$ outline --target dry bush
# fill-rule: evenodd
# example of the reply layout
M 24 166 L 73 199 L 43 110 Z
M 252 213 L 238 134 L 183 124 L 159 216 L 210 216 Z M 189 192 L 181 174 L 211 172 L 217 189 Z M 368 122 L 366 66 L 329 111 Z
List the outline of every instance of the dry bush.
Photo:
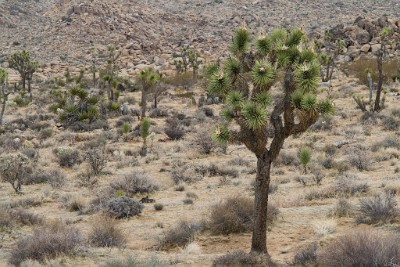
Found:
M 58 147 L 54 152 L 58 160 L 60 166 L 63 167 L 71 167 L 75 165 L 79 165 L 82 161 L 80 153 L 77 149 L 70 147 Z
M 44 220 L 41 216 L 38 215 L 31 212 L 27 211 L 23 209 L 18 209 L 14 210 L 9 210 L 8 212 L 9 214 L 13 220 L 24 225 L 30 225 L 43 224 Z
M 24 181 L 29 174 L 33 170 L 29 165 L 29 159 L 24 155 L 19 153 L 17 154 L 8 154 L 0 158 L 0 175 L 3 181 L 10 183 L 16 193 L 21 191 L 21 187 Z
M 107 156 L 104 149 L 91 149 L 85 153 L 85 159 L 89 164 L 90 168 L 90 172 L 94 175 L 100 175 L 103 170 L 106 166 L 107 162 Z
M 82 197 L 75 195 L 76 196 L 71 195 L 67 194 L 69 195 L 64 195 L 60 198 L 61 206 L 71 212 L 75 212 L 84 213 L 84 211 L 86 208 L 86 204 L 83 199 Z
M 121 196 L 123 197 L 117 197 L 110 199 L 107 203 L 107 212 L 109 216 L 117 219 L 128 218 L 132 216 L 134 216 L 139 215 L 144 207 L 142 203 L 133 199 L 126 197 Z
M 184 182 L 187 183 L 192 183 L 203 179 L 203 176 L 196 173 L 196 168 L 186 163 L 179 161 L 173 164 L 171 172 L 171 177 L 175 184 L 179 184 Z
M 378 151 L 379 148 L 382 147 L 386 149 L 387 148 L 393 148 L 400 149 L 400 141 L 397 137 L 393 136 L 386 136 L 382 141 L 375 144 L 370 148 L 374 151 Z
M 211 134 L 211 129 L 208 128 L 210 127 L 202 127 L 201 130 L 200 130 L 196 133 L 194 141 L 199 150 L 200 154 L 209 154 L 218 150 L 221 147 L 212 139 Z
M 39 170 L 27 176 L 25 180 L 24 179 L 24 184 L 33 184 L 48 183 L 54 188 L 58 188 L 62 187 L 65 183 L 66 175 L 57 169 L 52 169 L 54 170 Z
M 383 128 L 384 130 L 389 131 L 395 131 L 399 129 L 400 127 L 400 120 L 397 120 L 396 118 L 389 116 L 390 117 L 385 117 L 382 122 Z
M 170 118 L 166 120 L 165 134 L 171 139 L 174 140 L 179 140 L 184 137 L 185 131 L 185 130 L 180 120 L 176 118 Z
M 397 208 L 397 203 L 394 195 L 390 194 L 385 194 L 384 196 L 380 195 L 375 195 L 374 197 L 360 200 L 359 208 L 358 210 L 360 214 L 356 217 L 356 223 L 364 223 L 369 224 L 384 223 L 391 222 L 396 219 L 396 217 L 400 215 L 399 211 Z
M 156 203 L 154 204 L 154 208 L 156 211 L 160 211 L 164 209 L 164 205 L 160 203 Z
M 368 170 L 370 168 L 371 162 L 370 158 L 369 157 L 366 153 L 365 151 L 361 151 L 361 150 L 356 149 L 352 151 L 351 151 L 348 156 L 348 161 L 351 165 L 351 166 L 355 167 L 360 171 Z
M 42 202 L 42 198 L 34 197 L 24 197 L 26 198 L 22 198 L 14 200 L 8 202 L 0 203 L 0 205 L 1 207 L 10 209 L 15 208 L 25 208 L 41 206 L 43 201 Z
M 103 265 L 101 266 L 104 267 L 168 267 L 172 266 L 168 264 L 159 259 L 157 256 L 154 255 L 149 258 L 143 259 L 139 259 L 133 256 L 129 256 L 125 259 L 118 259 L 110 261 Z
M 118 228 L 117 229 L 116 221 L 113 219 L 105 217 L 100 217 L 94 222 L 90 231 L 88 235 L 88 240 L 91 245 L 98 247 L 117 247 L 122 248 L 126 246 L 127 240 L 124 233 Z
M 365 230 L 347 234 L 339 238 L 328 245 L 318 256 L 318 260 L 320 266 L 329 267 L 338 267 L 371 266 L 375 267 L 382 266 L 398 266 L 400 263 L 400 237 L 395 235 L 387 236 L 369 230 Z
M 111 182 L 110 185 L 114 190 L 123 190 L 127 195 L 131 195 L 147 193 L 151 193 L 160 189 L 160 185 L 151 177 L 146 174 L 147 173 L 134 171 L 130 174 L 123 177 L 117 179 Z
M 181 221 L 173 228 L 165 232 L 163 237 L 159 240 L 158 249 L 165 250 L 163 249 L 168 249 L 176 247 L 182 247 L 190 243 L 194 240 L 195 234 L 203 229 L 203 225 L 199 223 L 195 223 L 186 221 Z
M 1 232 L 6 229 L 11 228 L 14 224 L 13 218 L 11 216 L 6 210 L 2 209 L 0 209 L 0 232 Z
M 266 255 L 261 254 L 257 254 L 247 253 L 243 251 L 234 251 L 219 257 L 214 260 L 212 266 L 215 267 L 225 266 L 230 267 L 232 266 L 237 267 L 271 267 L 276 265 L 270 261 Z
M 312 242 L 314 243 L 309 244 L 305 247 L 297 251 L 295 255 L 293 260 L 293 264 L 295 264 L 303 266 L 316 266 L 317 260 L 317 251 L 318 247 L 316 242 Z
M 344 200 L 343 198 L 338 200 L 332 212 L 333 215 L 339 217 L 348 217 L 352 212 L 353 208 L 351 204 L 345 199 Z
M 285 151 L 281 151 L 277 158 L 274 162 L 274 166 L 282 166 L 280 165 L 289 166 L 299 166 L 300 164 L 298 157 L 297 158 L 296 153 L 287 152 Z
M 18 266 L 26 260 L 30 259 L 38 261 L 42 263 L 48 259 L 53 259 L 61 255 L 74 256 L 77 251 L 79 246 L 84 242 L 81 234 L 77 228 L 68 227 L 59 223 L 57 223 L 34 229 L 33 235 L 23 238 L 17 242 L 16 246 L 12 249 L 9 261 L 10 264 Z
M 212 207 L 210 219 L 208 225 L 211 231 L 215 234 L 225 234 L 247 232 L 251 231 L 253 226 L 253 211 L 254 205 L 253 200 L 245 197 L 231 197 L 216 205 Z M 279 213 L 279 209 L 269 203 L 267 214 L 267 221 L 269 224 L 276 220 Z

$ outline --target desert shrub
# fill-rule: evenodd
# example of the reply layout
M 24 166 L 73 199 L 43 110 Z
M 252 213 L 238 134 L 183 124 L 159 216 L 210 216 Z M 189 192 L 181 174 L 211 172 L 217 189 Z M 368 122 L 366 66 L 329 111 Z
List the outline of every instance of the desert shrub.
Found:
M 200 153 L 205 154 L 209 154 L 212 152 L 214 152 L 220 148 L 221 146 L 214 141 L 211 136 L 211 129 L 208 128 L 210 127 L 204 127 L 196 133 L 194 141 L 199 150 Z
M 13 220 L 20 223 L 24 225 L 31 225 L 42 224 L 44 221 L 42 217 L 36 214 L 23 209 L 17 209 L 13 210 L 9 210 L 9 214 Z
M 195 234 L 200 231 L 204 227 L 198 223 L 194 223 L 186 221 L 181 221 L 173 228 L 165 232 L 163 237 L 159 240 L 158 249 L 168 249 L 176 247 L 181 247 L 186 245 L 190 243 L 194 240 Z
M 320 164 L 326 169 L 332 169 L 335 165 L 335 163 L 333 159 L 329 157 L 328 158 L 324 158 L 320 160 Z
M 160 190 L 160 185 L 151 177 L 146 174 L 147 173 L 134 171 L 130 174 L 123 177 L 115 180 L 110 183 L 111 187 L 116 190 L 123 190 L 126 194 L 131 195 L 146 193 L 149 193 Z
M 274 166 L 278 166 L 282 165 L 289 166 L 289 165 L 298 166 L 300 163 L 298 159 L 294 153 L 287 152 L 285 151 L 281 151 L 277 158 L 274 162 Z
M 63 167 L 71 167 L 77 164 L 79 165 L 82 161 L 79 151 L 77 149 L 70 147 L 58 147 L 54 152 L 58 160 L 60 166 Z
M 92 226 L 90 231 L 88 235 L 88 239 L 89 243 L 93 246 L 100 247 L 117 247 L 121 248 L 125 246 L 127 242 L 125 235 L 118 227 L 117 229 L 116 221 L 113 219 L 105 217 L 101 217 L 95 221 L 95 222 Z
M 155 203 L 154 205 L 154 209 L 157 211 L 159 211 L 163 210 L 164 206 L 163 204 L 159 203 Z
M 233 233 L 248 232 L 252 230 L 253 224 L 253 209 L 254 204 L 252 200 L 248 198 L 242 197 L 231 197 L 216 205 L 212 207 L 211 212 L 209 223 L 209 227 L 211 231 L 215 234 L 228 234 Z M 267 222 L 270 223 L 277 219 L 279 213 L 279 209 L 269 203 L 267 215 Z
M 390 117 L 385 117 L 382 122 L 383 126 L 383 129 L 389 131 L 395 131 L 399 129 L 400 127 L 400 121 L 393 117 L 389 116 Z
M 10 183 L 13 188 L 16 192 L 20 192 L 23 182 L 27 176 L 32 170 L 29 165 L 29 161 L 27 157 L 22 154 L 8 154 L 0 158 L 0 174 L 3 181 Z
M 186 205 L 190 205 L 194 204 L 194 200 L 190 198 L 185 198 L 183 201 L 184 204 Z
M 91 149 L 85 153 L 85 157 L 86 161 L 88 161 L 90 168 L 90 170 L 93 175 L 97 175 L 101 174 L 101 173 L 106 166 L 107 162 L 107 157 L 105 152 L 104 149 Z
M 33 235 L 23 238 L 17 242 L 16 246 L 12 249 L 9 263 L 16 266 L 20 266 L 21 263 L 29 259 L 38 261 L 42 263 L 46 260 L 55 258 L 60 255 L 64 255 L 71 256 L 75 255 L 80 245 L 82 244 L 83 240 L 82 236 L 78 229 L 73 227 L 68 227 L 59 223 L 55 224 L 47 225 L 34 230 Z
M 332 129 L 333 123 L 334 122 L 332 117 L 330 116 L 323 116 L 325 117 L 321 117 L 309 128 L 313 131 L 327 131 Z
M 168 110 L 157 108 L 156 109 L 152 109 L 149 113 L 149 117 L 151 118 L 155 118 L 168 117 L 169 113 Z
M 43 129 L 39 132 L 38 139 L 41 140 L 45 140 L 51 137 L 52 137 L 53 133 L 53 128 L 47 128 Z
M 229 267 L 233 266 L 238 267 L 262 267 L 275 266 L 268 258 L 268 256 L 261 254 L 257 254 L 247 253 L 243 251 L 234 251 L 219 257 L 214 260 L 212 266 L 215 267 L 225 266 Z
M 363 230 L 347 234 L 330 243 L 318 256 L 318 260 L 320 266 L 333 267 L 341 266 L 342 267 L 365 266 L 371 266 L 375 267 L 382 266 L 398 266 L 400 263 L 400 238 L 394 235 L 386 236 L 379 233 L 368 230 Z
M 251 162 L 250 160 L 245 159 L 241 157 L 235 157 L 228 161 L 229 166 L 230 165 L 237 166 L 249 166 Z
M 86 204 L 80 196 L 67 194 L 60 197 L 61 206 L 70 212 L 76 212 L 83 213 L 84 209 L 85 211 Z
M 371 162 L 370 158 L 369 157 L 365 152 L 366 151 L 355 150 L 354 151 L 350 153 L 348 157 L 348 161 L 352 166 L 357 168 L 360 171 L 368 170 L 370 166 Z
M 399 210 L 397 208 L 397 203 L 393 194 L 385 194 L 384 196 L 380 195 L 375 195 L 374 197 L 360 200 L 359 209 L 358 207 L 359 214 L 356 218 L 356 222 L 358 223 L 375 224 L 380 222 L 384 223 L 393 221 L 399 214 Z
M 8 212 L 4 209 L 0 208 L 0 233 L 5 230 L 12 227 L 14 224 L 14 222 L 9 212 Z
M 316 266 L 317 258 L 317 249 L 318 247 L 316 242 L 312 242 L 314 243 L 309 244 L 305 247 L 297 251 L 294 257 L 293 262 L 294 264 L 298 264 L 304 266 Z
M 306 168 L 308 163 L 310 162 L 311 158 L 311 151 L 309 147 L 303 147 L 299 150 L 298 155 L 299 160 L 303 166 L 304 170 L 304 173 L 306 173 Z
M 381 146 L 385 148 L 395 148 L 400 149 L 400 140 L 398 138 L 390 136 L 386 136 L 382 141 L 374 145 L 377 146 Z
M 116 128 L 122 128 L 122 127 L 126 122 L 129 125 L 133 125 L 131 124 L 135 121 L 134 120 L 132 116 L 124 116 L 120 118 L 119 118 L 115 125 Z
M 167 267 L 172 266 L 168 264 L 159 259 L 157 256 L 154 255 L 149 258 L 144 259 L 142 260 L 137 258 L 133 256 L 129 256 L 125 259 L 121 259 L 113 260 L 108 262 L 104 265 L 101 266 L 106 267 Z
M 185 131 L 179 119 L 175 118 L 169 118 L 171 119 L 167 119 L 166 124 L 165 130 L 164 130 L 166 135 L 171 139 L 174 140 L 179 140 L 184 137 Z
M 32 160 L 36 160 L 36 162 L 39 157 L 39 153 L 38 150 L 37 150 L 33 148 L 26 148 L 21 151 L 23 155 L 25 155 L 28 159 Z
M 125 218 L 129 218 L 129 217 L 138 215 L 142 212 L 143 206 L 144 208 L 143 204 L 138 201 L 135 200 L 124 196 L 120 196 L 120 197 L 111 198 L 107 203 L 107 211 L 108 215 L 117 219 Z
M 351 196 L 358 194 L 367 192 L 369 188 L 368 184 L 366 183 L 356 183 L 352 181 L 351 177 L 345 176 L 339 176 L 336 181 L 333 187 L 333 190 L 336 196 L 346 197 Z
M 22 198 L 14 200 L 7 202 L 0 203 L 1 207 L 8 208 L 8 209 L 19 208 L 23 208 L 36 207 L 41 205 L 42 204 L 42 200 L 41 198 L 33 197 L 24 197 L 26 198 Z
M 335 206 L 332 213 L 333 213 L 334 216 L 341 217 L 345 217 L 349 216 L 352 212 L 352 207 L 350 203 L 345 199 L 341 198 L 342 199 L 339 199 L 335 205 Z
M 201 180 L 204 176 L 197 174 L 195 168 L 185 163 L 177 163 L 173 165 L 171 172 L 171 177 L 175 184 L 179 184 L 183 182 L 188 183 L 190 183 Z
M 24 184 L 31 184 L 48 183 L 54 188 L 58 188 L 62 187 L 65 183 L 65 180 L 66 176 L 62 172 L 57 169 L 52 169 L 54 170 L 40 170 L 36 171 L 28 176 L 27 177 L 24 182 Z

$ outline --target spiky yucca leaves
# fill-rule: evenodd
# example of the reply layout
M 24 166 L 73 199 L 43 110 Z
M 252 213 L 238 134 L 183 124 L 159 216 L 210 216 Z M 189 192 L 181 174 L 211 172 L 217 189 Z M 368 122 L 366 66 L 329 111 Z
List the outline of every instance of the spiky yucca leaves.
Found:
M 232 53 L 236 55 L 241 54 L 247 52 L 249 48 L 250 34 L 249 30 L 246 27 L 242 26 L 236 30 L 230 49 Z
M 310 92 L 316 89 L 319 83 L 320 77 L 319 78 L 320 67 L 317 61 L 312 61 L 310 62 L 305 62 L 296 66 L 294 73 L 296 83 L 299 89 L 303 90 L 303 92 Z
M 215 95 L 219 95 L 221 96 L 226 94 L 227 93 L 227 89 L 230 83 L 230 80 L 226 74 L 222 71 L 218 71 L 211 76 L 210 81 L 208 85 L 208 92 L 211 94 Z
M 271 40 L 268 36 L 264 35 L 260 35 L 256 40 L 255 45 L 257 51 L 260 56 L 261 57 L 265 57 L 270 52 L 272 48 L 272 44 Z
M 257 130 L 261 128 L 266 125 L 267 121 L 267 110 L 262 106 L 252 101 L 246 101 L 243 105 L 242 109 L 242 113 L 245 123 L 247 127 L 253 130 Z
M 261 61 L 256 61 L 256 62 L 252 70 L 252 78 L 254 86 L 257 87 L 258 90 L 262 90 L 267 89 L 271 82 L 272 82 L 275 75 L 275 70 L 271 64 L 271 63 L 265 60 Z

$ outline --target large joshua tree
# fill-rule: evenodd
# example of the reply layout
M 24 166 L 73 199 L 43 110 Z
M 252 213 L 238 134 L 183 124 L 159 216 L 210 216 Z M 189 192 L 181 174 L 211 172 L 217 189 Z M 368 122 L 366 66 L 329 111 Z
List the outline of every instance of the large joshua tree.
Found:
M 26 88 L 26 81 L 28 81 L 28 90 L 30 94 L 30 100 L 32 100 L 31 83 L 32 78 L 33 74 L 38 68 L 38 62 L 32 60 L 29 52 L 25 50 L 12 54 L 9 58 L 9 64 L 10 68 L 14 69 L 19 72 L 19 73 L 21 77 L 23 89 L 24 91 Z
M 243 143 L 257 157 L 257 167 L 255 187 L 254 216 L 254 224 L 252 236 L 251 252 L 268 254 L 266 240 L 268 196 L 270 181 L 271 165 L 277 157 L 285 141 L 289 136 L 302 133 L 315 123 L 320 115 L 334 113 L 334 108 L 329 99 L 317 100 L 320 70 L 316 53 L 309 46 L 305 35 L 300 29 L 276 29 L 268 34 L 261 34 L 255 39 L 254 46 L 251 45 L 251 37 L 248 29 L 243 26 L 236 30 L 230 48 L 230 55 L 225 61 L 223 65 L 217 68 L 213 65 L 209 70 L 210 77 L 208 90 L 212 94 L 221 96 L 225 101 L 225 106 L 220 115 L 225 119 L 225 123 L 216 127 L 213 135 L 216 140 L 222 143 L 230 141 Z M 229 126 L 234 122 L 238 127 Z

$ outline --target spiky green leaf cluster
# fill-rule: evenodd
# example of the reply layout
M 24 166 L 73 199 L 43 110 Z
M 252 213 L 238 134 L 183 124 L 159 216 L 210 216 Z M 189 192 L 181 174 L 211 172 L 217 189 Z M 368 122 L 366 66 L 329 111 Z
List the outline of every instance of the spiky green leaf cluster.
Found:
M 272 47 L 272 43 L 270 38 L 266 35 L 262 35 L 258 37 L 255 42 L 255 46 L 258 53 L 263 57 L 264 57 L 271 51 Z
M 305 92 L 310 92 L 314 91 L 317 87 L 319 83 L 320 75 L 319 77 L 320 72 L 320 68 L 319 64 L 315 61 L 311 61 L 313 62 L 306 62 L 302 64 L 298 64 L 294 72 L 294 76 L 297 87 Z
M 224 65 L 224 70 L 226 74 L 229 79 L 234 80 L 242 71 L 242 67 L 240 62 L 236 59 L 232 57 L 229 57 L 226 61 Z
M 317 106 L 317 99 L 316 95 L 309 93 L 307 93 L 303 95 L 301 102 L 301 107 L 302 109 L 307 111 L 316 110 Z
M 275 70 L 271 63 L 265 60 L 261 61 L 257 61 L 252 69 L 252 80 L 255 86 L 256 86 L 263 89 L 269 85 L 273 80 L 275 76 Z
M 222 95 L 226 93 L 228 89 L 229 83 L 229 79 L 224 73 L 220 71 L 221 72 L 215 73 L 211 78 L 208 87 L 208 92 L 211 94 Z
M 149 133 L 150 126 L 151 124 L 149 119 L 145 117 L 146 118 L 143 118 L 140 124 L 140 134 L 143 139 L 145 139 L 149 136 L 150 132 Z
M 287 46 L 290 47 L 298 46 L 302 41 L 305 36 L 305 34 L 299 29 L 294 29 L 292 30 L 291 30 L 288 36 L 286 43 Z
M 224 125 L 220 125 L 215 128 L 213 132 L 212 137 L 215 141 L 222 144 L 226 144 L 229 140 L 230 136 L 230 133 L 228 127 Z
M 261 128 L 266 125 L 267 121 L 267 112 L 265 108 L 259 105 L 252 101 L 247 101 L 247 102 L 243 104 L 242 111 L 242 115 L 247 126 L 248 127 L 253 130 L 257 130 Z
M 273 101 L 272 97 L 270 93 L 266 91 L 262 91 L 258 93 L 257 93 L 254 98 L 253 100 L 261 107 L 266 108 L 270 105 L 271 105 L 272 101 Z
M 231 52 L 234 54 L 239 54 L 247 52 L 249 48 L 250 34 L 249 30 L 246 27 L 242 26 L 237 29 L 234 35 L 232 44 L 231 45 Z
M 242 105 L 244 100 L 243 94 L 241 92 L 237 91 L 232 91 L 228 93 L 226 99 L 228 104 L 232 106 L 235 110 L 239 109 Z
M 218 62 L 213 62 L 209 64 L 205 67 L 205 69 L 204 73 L 207 78 L 211 78 L 213 75 L 217 73 L 219 69 Z
M 318 104 L 317 108 L 319 112 L 323 115 L 330 115 L 334 114 L 335 110 L 333 103 L 329 99 L 325 99 L 318 102 Z

